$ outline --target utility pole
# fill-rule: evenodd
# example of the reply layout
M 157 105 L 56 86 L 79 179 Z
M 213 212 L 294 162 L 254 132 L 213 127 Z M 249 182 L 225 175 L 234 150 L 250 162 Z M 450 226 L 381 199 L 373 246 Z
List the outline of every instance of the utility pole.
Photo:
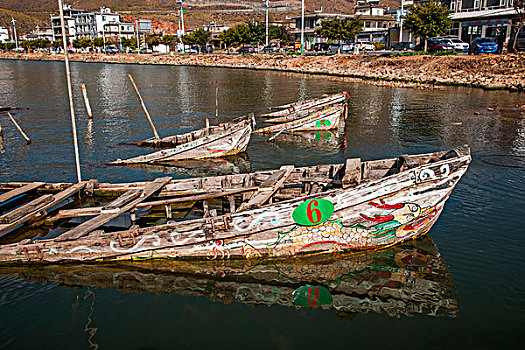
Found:
M 12 16 L 12 22 L 14 31 L 14 35 L 15 41 L 16 49 L 18 52 L 18 44 L 16 28 L 16 22 L 14 18 Z
M 266 0 L 266 38 L 265 45 L 268 46 L 269 44 L 269 0 Z
M 301 19 L 301 56 L 304 52 L 304 0 L 302 0 L 302 4 Z
M 403 16 L 404 6 L 404 2 L 405 1 L 401 0 L 401 6 L 400 23 L 400 35 L 399 42 L 403 42 Z

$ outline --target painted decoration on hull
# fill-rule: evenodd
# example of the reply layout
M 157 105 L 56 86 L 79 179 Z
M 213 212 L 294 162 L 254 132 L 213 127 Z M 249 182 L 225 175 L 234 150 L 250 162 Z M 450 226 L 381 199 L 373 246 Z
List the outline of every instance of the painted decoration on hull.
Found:
M 317 308 L 323 305 L 332 305 L 332 296 L 330 292 L 326 287 L 322 286 L 315 286 L 307 284 L 296 289 L 293 293 L 293 304 L 304 307 L 310 307 Z
M 386 204 L 382 199 L 379 203 L 369 202 L 370 206 L 385 212 L 383 216 L 378 214 L 371 216 L 360 213 L 357 222 L 348 226 L 343 224 L 342 219 L 328 220 L 313 226 L 296 226 L 287 232 L 280 234 L 276 241 L 268 247 L 272 256 L 281 255 L 285 252 L 295 255 L 313 246 L 331 244 L 337 250 L 348 248 L 353 249 L 371 249 L 388 245 L 416 233 L 436 218 L 440 211 L 435 206 L 423 208 L 415 203 Z

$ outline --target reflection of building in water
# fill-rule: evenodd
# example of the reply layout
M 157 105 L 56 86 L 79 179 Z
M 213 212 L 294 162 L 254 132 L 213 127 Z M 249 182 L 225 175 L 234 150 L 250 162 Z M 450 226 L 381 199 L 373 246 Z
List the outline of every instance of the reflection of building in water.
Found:
M 419 239 L 402 245 L 379 251 L 353 255 L 312 257 L 308 258 L 271 261 L 251 261 L 241 260 L 193 262 L 189 261 L 156 260 L 136 262 L 124 262 L 110 266 L 92 265 L 44 266 L 34 269 L 29 267 L 9 268 L 0 268 L 0 276 L 5 273 L 26 279 L 59 283 L 63 286 L 83 286 L 112 288 L 126 292 L 141 293 L 146 292 L 204 296 L 215 302 L 229 304 L 234 301 L 250 305 L 278 305 L 292 307 L 320 308 L 326 310 L 334 309 L 343 318 L 352 318 L 357 313 L 378 312 L 398 317 L 419 314 L 454 317 L 459 313 L 453 291 L 454 287 L 444 264 L 429 234 Z

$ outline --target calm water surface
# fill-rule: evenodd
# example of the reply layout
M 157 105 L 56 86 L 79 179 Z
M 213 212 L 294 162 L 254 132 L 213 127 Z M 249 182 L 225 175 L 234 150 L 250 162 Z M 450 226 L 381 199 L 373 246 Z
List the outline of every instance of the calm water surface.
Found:
M 274 293 L 284 293 L 301 285 L 302 278 L 275 279 L 251 281 L 261 289 L 257 303 L 248 303 L 243 277 L 193 280 L 182 290 L 172 274 L 155 277 L 162 280 L 165 288 L 155 289 L 153 280 L 142 284 L 152 288 L 134 289 L 116 282 L 118 273 L 108 272 L 110 277 L 96 283 L 49 283 L 59 272 L 42 273 L 43 278 L 6 272 L 0 278 L 0 348 L 128 348 L 132 349 L 203 348 L 353 348 L 357 346 L 393 348 L 521 348 L 525 308 L 525 199 L 525 120 L 509 108 L 525 103 L 524 95 L 460 88 L 415 89 L 380 87 L 338 79 L 269 72 L 204 68 L 72 63 L 72 68 L 83 179 L 96 178 L 100 181 L 123 182 L 151 179 L 167 173 L 176 178 L 188 176 L 186 171 L 158 167 L 148 169 L 104 166 L 107 161 L 143 154 L 146 150 L 124 144 L 153 136 L 127 75 L 132 73 L 161 136 L 202 128 L 206 117 L 215 115 L 215 85 L 219 86 L 219 118 L 211 123 L 226 121 L 249 112 L 261 112 L 267 107 L 346 90 L 351 94 L 351 108 L 342 137 L 307 140 L 281 138 L 269 144 L 264 137 L 254 136 L 244 159 L 220 163 L 232 171 L 256 171 L 293 163 L 297 166 L 342 162 L 348 157 L 371 159 L 441 150 L 468 143 L 472 147 L 473 162 L 449 200 L 442 215 L 421 247 L 407 247 L 384 252 L 374 263 L 343 259 L 346 277 L 328 283 L 328 278 L 320 279 L 335 295 L 338 288 L 354 299 L 346 313 L 335 307 L 301 308 L 269 301 Z M 0 61 L 0 104 L 27 108 L 14 114 L 33 142 L 27 146 L 5 114 L 0 114 L 4 137 L 0 141 L 0 181 L 76 181 L 69 111 L 63 64 L 48 62 Z M 95 119 L 88 121 L 80 96 L 80 84 L 86 83 Z M 419 305 L 439 305 L 440 317 L 429 310 L 410 311 L 418 297 L 424 298 Z M 425 262 L 407 267 L 401 256 L 420 256 Z M 389 271 L 386 284 L 378 280 L 378 271 Z M 365 292 L 352 289 L 354 284 L 371 287 Z M 86 270 L 85 275 L 95 275 L 97 271 Z M 409 283 L 416 285 L 405 295 Z M 424 278 L 409 279 L 411 273 Z M 327 264 L 328 273 L 337 267 Z M 80 270 L 71 275 L 84 276 Z

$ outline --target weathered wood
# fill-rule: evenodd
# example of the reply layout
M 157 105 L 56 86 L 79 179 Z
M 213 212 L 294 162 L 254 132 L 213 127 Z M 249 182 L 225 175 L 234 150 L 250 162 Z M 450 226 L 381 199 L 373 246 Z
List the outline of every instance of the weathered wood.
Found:
M 16 189 L 14 189 L 6 193 L 0 194 L 0 204 L 12 199 L 16 197 L 27 193 L 37 188 L 44 186 L 46 184 L 43 182 L 33 182 Z
M 60 192 L 52 196 L 52 201 L 40 207 L 32 212 L 28 212 L 25 216 L 21 217 L 17 220 L 6 224 L 0 224 L 0 233 L 3 233 L 15 227 L 20 224 L 29 220 L 35 217 L 39 214 L 44 212 L 80 191 L 86 186 L 86 182 L 81 182 L 71 186 Z
M 142 107 L 147 117 L 149 123 L 154 133 L 156 139 L 160 141 L 160 138 L 155 127 L 148 111 L 137 87 L 130 73 L 128 76 L 131 82 L 138 97 Z
M 347 188 L 351 186 L 359 185 L 361 181 L 361 158 L 355 158 L 353 159 L 347 159 L 345 167 L 345 174 L 342 180 L 343 188 Z
M 0 223 L 4 224 L 8 224 L 12 223 L 21 218 L 41 209 L 53 201 L 53 195 L 49 194 L 40 197 L 30 202 L 7 213 L 1 216 L 0 217 Z
M 117 209 L 122 206 L 141 195 L 143 191 L 142 189 L 132 189 L 130 190 L 111 202 L 106 205 L 102 208 L 102 212 Z
M 94 230 L 129 210 L 136 207 L 136 205 L 145 200 L 157 192 L 171 180 L 171 177 L 156 178 L 153 182 L 147 184 L 142 191 L 141 196 L 126 204 L 121 207 L 117 211 L 113 210 L 108 213 L 101 212 L 101 214 L 94 218 L 85 222 L 73 229 L 59 236 L 58 240 L 70 240 L 77 239 L 88 234 Z
M 282 166 L 279 172 L 277 172 L 271 176 L 263 183 L 259 186 L 258 191 L 251 196 L 248 201 L 243 203 L 239 208 L 239 212 L 250 208 L 258 207 L 264 204 L 284 183 L 294 169 L 294 165 L 289 165 L 287 166 Z
M 416 160 L 408 155 L 402 155 L 398 157 L 401 163 L 400 170 L 401 171 L 403 171 L 417 167 L 420 165 Z
M 87 92 L 87 88 L 86 88 L 85 84 L 81 84 L 81 88 L 85 104 L 87 112 L 89 119 L 92 119 L 93 117 Z
M 28 145 L 29 144 L 31 143 L 31 141 L 28 136 L 27 136 L 19 125 L 13 117 L 8 111 L 7 113 L 10 119 L 26 141 Z

